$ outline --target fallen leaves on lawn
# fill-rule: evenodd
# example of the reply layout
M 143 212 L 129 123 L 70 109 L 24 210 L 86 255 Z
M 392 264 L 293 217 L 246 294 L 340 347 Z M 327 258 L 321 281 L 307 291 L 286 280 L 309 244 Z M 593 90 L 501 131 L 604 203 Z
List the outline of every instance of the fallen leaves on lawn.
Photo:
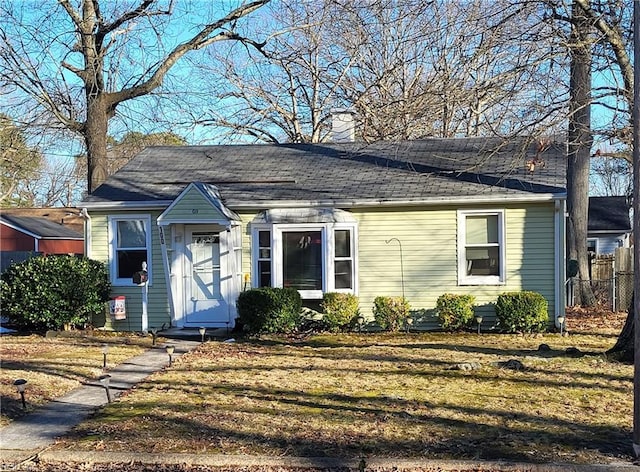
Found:
M 362 455 L 425 458 L 497 458 L 542 461 L 569 460 L 576 462 L 609 462 L 627 456 L 632 414 L 632 366 L 610 362 L 603 354 L 613 341 L 610 336 L 588 335 L 561 337 L 557 334 L 534 337 L 488 334 L 411 333 L 402 334 L 314 336 L 305 341 L 269 338 L 231 343 L 208 342 L 178 359 L 172 367 L 152 375 L 148 381 L 99 412 L 56 446 L 62 448 L 90 450 L 178 452 L 296 456 L 358 457 Z M 496 364 L 516 358 L 527 368 L 521 370 L 499 369 Z M 474 370 L 450 370 L 451 365 L 476 362 L 480 367 Z M 569 346 L 579 348 L 583 357 L 567 356 Z M 551 346 L 548 352 L 537 351 L 541 342 Z

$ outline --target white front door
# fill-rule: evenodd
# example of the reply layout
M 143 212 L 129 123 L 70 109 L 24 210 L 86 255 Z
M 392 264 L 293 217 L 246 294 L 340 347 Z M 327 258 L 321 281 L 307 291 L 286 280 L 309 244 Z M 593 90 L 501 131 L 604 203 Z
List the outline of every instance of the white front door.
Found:
M 185 277 L 185 327 L 203 327 L 223 326 L 229 322 L 229 307 L 223 296 L 222 281 L 226 276 L 221 263 L 220 236 L 219 231 L 191 229 L 187 231 L 187 237 Z

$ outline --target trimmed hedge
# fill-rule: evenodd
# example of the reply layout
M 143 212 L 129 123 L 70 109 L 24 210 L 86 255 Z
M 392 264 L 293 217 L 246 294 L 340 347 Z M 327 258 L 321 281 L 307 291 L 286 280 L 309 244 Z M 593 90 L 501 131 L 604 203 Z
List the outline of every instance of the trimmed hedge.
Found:
M 359 301 L 357 295 L 346 293 L 330 292 L 324 294 L 321 306 L 324 315 L 323 320 L 329 330 L 334 332 L 346 330 L 353 326 L 356 319 L 359 315 Z
M 374 299 L 374 303 L 373 312 L 375 321 L 383 330 L 396 332 L 403 328 L 410 311 L 410 306 L 407 300 L 402 297 L 397 297 L 379 296 Z
M 436 312 L 441 325 L 446 330 L 459 330 L 467 327 L 474 321 L 474 313 L 475 297 L 471 295 L 461 295 L 446 293 L 439 297 L 436 304 Z
M 549 326 L 548 301 L 539 293 L 531 291 L 521 291 L 519 292 L 509 292 L 499 295 L 495 306 L 495 310 L 499 325 L 504 331 L 511 333 L 523 333 L 542 332 L 546 331 Z
M 284 288 L 262 287 L 263 288 L 252 289 L 241 293 L 237 301 L 238 320 L 248 334 L 285 333 L 291 333 L 299 326 L 301 319 L 302 301 L 298 291 L 292 288 Z
M 109 300 L 110 284 L 106 268 L 103 263 L 86 258 L 63 255 L 57 256 L 36 257 L 11 265 L 2 276 L 0 283 L 0 290 L 2 301 L 2 314 L 19 327 L 36 330 L 59 329 L 66 327 L 82 327 L 91 320 L 93 316 L 103 314 L 106 309 L 105 303 Z

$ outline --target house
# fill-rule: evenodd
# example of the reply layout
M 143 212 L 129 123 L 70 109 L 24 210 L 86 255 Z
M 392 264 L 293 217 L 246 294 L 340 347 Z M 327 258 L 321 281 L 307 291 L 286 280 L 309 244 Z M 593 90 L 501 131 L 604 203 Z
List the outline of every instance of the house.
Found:
M 589 252 L 596 254 L 613 254 L 616 248 L 623 247 L 630 247 L 631 235 L 630 206 L 629 199 L 625 196 L 604 196 L 602 197 L 589 197 L 588 222 L 588 238 L 587 242 Z
M 487 327 L 496 320 L 492 304 L 501 292 L 525 289 L 541 292 L 549 303 L 550 322 L 564 311 L 565 170 L 566 144 L 550 141 L 543 146 L 523 139 L 508 141 L 485 138 L 459 139 L 429 139 L 403 142 L 153 147 L 146 148 L 100 186 L 81 204 L 87 217 L 87 256 L 108 263 L 114 298 L 126 299 L 126 320 L 107 319 L 107 328 L 142 330 L 164 324 L 176 327 L 233 327 L 237 315 L 235 303 L 240 291 L 251 287 L 284 286 L 297 288 L 308 306 L 317 306 L 324 292 L 346 292 L 358 295 L 363 314 L 370 317 L 374 298 L 379 295 L 404 296 L 421 315 L 416 324 L 426 328 L 435 326 L 433 310 L 438 297 L 444 293 L 474 294 Z M 148 280 L 139 287 L 131 278 L 145 266 Z
M 84 254 L 84 221 L 79 214 L 79 210 L 71 208 L 5 208 L 0 213 L 0 251 L 2 255 L 2 271 L 12 262 L 18 262 L 24 260 L 34 254 L 71 254 L 80 255 Z

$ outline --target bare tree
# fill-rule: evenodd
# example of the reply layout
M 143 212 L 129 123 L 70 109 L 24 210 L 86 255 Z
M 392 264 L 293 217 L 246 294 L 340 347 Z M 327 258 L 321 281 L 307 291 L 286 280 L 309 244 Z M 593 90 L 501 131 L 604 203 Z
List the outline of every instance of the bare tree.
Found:
M 195 3 L 196 11 L 189 11 L 171 1 L 157 0 L 139 0 L 135 2 L 118 2 L 87 0 L 74 3 L 69 0 L 59 0 L 55 8 L 46 1 L 38 8 L 30 4 L 6 0 L 0 7 L 4 23 L 0 29 L 0 79 L 9 90 L 13 106 L 28 110 L 27 116 L 35 123 L 63 127 L 81 136 L 86 147 L 89 192 L 93 191 L 107 176 L 107 136 L 109 121 L 116 116 L 117 107 L 125 102 L 149 95 L 162 85 L 169 72 L 185 54 L 224 41 L 235 41 L 260 49 L 263 45 L 236 33 L 237 22 L 270 1 L 237 2 L 225 12 L 212 6 L 210 12 L 202 8 L 202 3 Z
M 43 164 L 42 155 L 37 148 L 29 145 L 26 141 L 23 130 L 17 127 L 13 121 L 5 115 L 0 114 L 0 205 L 4 207 L 9 206 L 32 206 L 34 202 L 26 188 L 29 182 L 37 178 Z
M 197 123 L 222 129 L 224 138 L 233 141 L 245 139 L 271 143 L 284 142 L 319 142 L 325 140 L 329 131 L 327 122 L 330 109 L 336 105 L 336 90 L 353 61 L 345 52 L 336 46 L 336 39 L 326 28 L 338 15 L 339 7 L 330 0 L 317 2 L 296 1 L 279 3 L 267 8 L 269 21 L 263 26 L 271 34 L 263 55 L 231 45 L 226 49 L 209 50 L 210 60 L 200 64 L 201 78 L 207 77 L 214 70 L 222 70 L 226 80 L 213 86 L 210 96 L 218 97 L 218 102 L 212 104 L 194 118 Z
M 630 196 L 632 193 L 632 181 L 631 177 L 632 171 L 631 164 L 624 156 L 628 153 L 610 153 L 614 155 L 604 156 L 602 151 L 597 150 L 591 160 L 591 194 L 599 196 Z
M 317 142 L 327 139 L 329 128 L 328 118 L 332 107 L 353 108 L 356 112 L 358 137 L 364 141 L 412 139 L 432 136 L 507 135 L 534 130 L 533 134 L 560 130 L 569 83 L 559 81 L 567 66 L 555 31 L 539 18 L 540 8 L 529 4 L 512 6 L 507 2 L 475 1 L 462 5 L 445 1 L 427 2 L 388 0 L 373 2 L 353 2 L 325 0 L 320 2 L 291 1 L 269 10 L 271 22 L 264 27 L 273 34 L 262 57 L 229 44 L 228 50 L 215 49 L 216 55 L 201 68 L 204 77 L 213 70 L 224 70 L 227 79 L 209 93 L 221 99 L 196 117 L 198 122 L 226 130 L 229 140 L 248 139 L 267 142 Z
M 558 127 L 565 101 L 566 84 L 553 82 L 563 71 L 565 64 L 554 31 L 538 17 L 538 9 L 532 5 L 478 1 L 461 4 L 453 2 L 431 2 L 413 11 L 413 16 L 406 14 L 396 17 L 380 4 L 366 12 L 358 29 L 365 32 L 363 36 L 381 37 L 391 46 L 380 48 L 377 44 L 365 41 L 357 50 L 362 59 L 351 69 L 355 72 L 349 89 L 363 92 L 350 94 L 357 108 L 369 121 L 365 134 L 372 140 L 393 137 L 400 139 L 433 136 L 446 137 L 492 135 L 535 134 Z M 377 18 L 378 30 L 365 20 L 371 17 Z
M 23 189 L 30 206 L 37 207 L 52 207 L 56 206 L 67 207 L 74 206 L 82 196 L 80 183 L 84 182 L 83 173 L 80 173 L 74 162 L 66 161 L 47 161 L 45 160 L 42 167 L 39 171 L 37 177 L 24 182 Z
M 573 117 L 579 117 L 579 122 L 574 123 L 572 140 L 574 162 L 578 163 L 580 170 L 569 174 L 568 200 L 576 202 L 574 206 L 569 205 L 570 231 L 574 231 L 568 239 L 568 246 L 580 247 L 569 252 L 579 258 L 582 251 L 582 241 L 578 240 L 580 234 L 586 235 L 586 219 L 584 215 L 584 201 L 579 203 L 578 199 L 588 200 L 584 190 L 588 185 L 588 171 L 584 171 L 587 147 L 593 138 L 603 141 L 614 148 L 614 152 L 600 153 L 600 157 L 630 157 L 625 151 L 632 147 L 631 119 L 632 115 L 634 72 L 632 60 L 632 4 L 615 0 L 573 0 L 570 6 L 563 2 L 542 0 L 551 13 L 550 17 L 559 22 L 571 26 L 576 35 L 572 44 L 574 53 L 583 54 L 582 61 L 590 57 L 590 71 L 586 71 L 583 64 L 574 71 L 574 79 L 582 90 L 575 90 L 577 100 L 572 107 Z M 611 352 L 621 354 L 625 359 L 633 360 L 634 310 L 630 309 L 623 331 Z M 579 135 L 588 131 L 583 109 L 596 107 L 604 119 L 595 121 L 601 123 L 594 129 L 590 130 L 591 136 Z M 591 45 L 589 50 L 583 50 L 582 40 Z M 586 81 L 586 74 L 595 74 Z M 581 279 L 587 277 L 581 273 Z
M 591 34 L 592 22 L 585 15 L 584 8 L 574 1 L 571 13 L 571 39 L 569 45 L 571 56 L 571 73 L 570 96 L 569 131 L 568 137 L 569 145 L 567 172 L 567 208 L 568 212 L 567 229 L 567 248 L 569 258 L 578 261 L 578 289 L 575 295 L 578 304 L 590 306 L 595 304 L 595 298 L 590 286 L 589 263 L 587 243 L 589 179 L 590 159 L 593 140 L 591 129 L 592 51 L 593 38 Z

